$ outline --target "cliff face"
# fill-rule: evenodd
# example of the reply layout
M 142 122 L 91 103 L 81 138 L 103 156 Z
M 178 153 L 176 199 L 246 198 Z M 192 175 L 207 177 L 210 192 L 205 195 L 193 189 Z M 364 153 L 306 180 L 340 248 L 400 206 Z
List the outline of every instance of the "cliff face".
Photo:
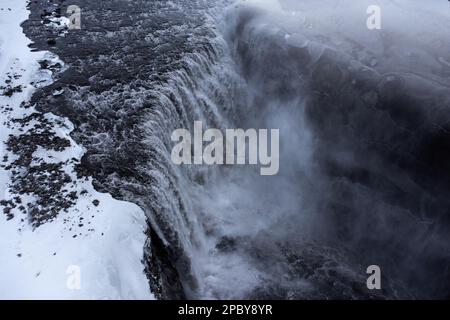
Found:
M 283 7 L 269 2 L 244 5 L 228 16 L 228 38 L 258 104 L 253 115 L 265 114 L 264 126 L 280 123 L 282 141 L 289 143 L 280 168 L 286 169 L 293 159 L 305 161 L 294 164 L 300 173 L 297 177 L 303 204 L 302 212 L 292 218 L 299 226 L 306 222 L 300 218 L 308 215 L 313 238 L 323 237 L 325 242 L 338 243 L 351 250 L 360 262 L 369 264 L 377 262 L 393 282 L 398 279 L 414 295 L 422 297 L 447 297 L 449 225 L 448 213 L 449 167 L 448 110 L 450 106 L 449 85 L 449 66 L 445 59 L 450 45 L 442 39 L 448 29 L 446 4 L 435 4 L 443 10 L 432 6 L 421 12 L 416 2 L 380 3 L 383 22 L 381 30 L 368 30 L 365 12 L 370 2 L 353 3 L 347 2 L 320 7 L 311 1 L 297 2 L 282 1 Z M 297 139 L 285 138 L 297 130 Z M 436 29 L 435 21 L 442 21 L 442 27 Z

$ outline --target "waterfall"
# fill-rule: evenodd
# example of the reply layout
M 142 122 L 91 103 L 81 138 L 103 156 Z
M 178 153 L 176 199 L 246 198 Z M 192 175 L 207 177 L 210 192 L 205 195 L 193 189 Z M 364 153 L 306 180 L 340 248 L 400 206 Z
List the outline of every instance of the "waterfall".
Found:
M 145 212 L 148 222 L 144 261 L 151 290 L 158 299 L 183 298 L 215 299 L 264 298 L 294 299 L 442 297 L 448 295 L 445 286 L 449 253 L 441 244 L 448 242 L 447 196 L 448 184 L 448 152 L 441 157 L 427 156 L 447 148 L 448 63 L 444 57 L 448 49 L 430 16 L 435 15 L 448 28 L 446 16 L 438 5 L 425 15 L 420 28 L 396 24 L 395 18 L 415 17 L 406 1 L 381 1 L 395 13 L 386 17 L 386 31 L 370 33 L 366 26 L 366 0 L 352 6 L 345 0 L 323 9 L 313 1 L 263 0 L 239 1 L 230 5 L 227 1 L 139 1 L 131 14 L 121 2 L 111 1 L 106 10 L 99 10 L 100 5 L 87 0 L 81 2 L 84 29 L 58 40 L 54 51 L 70 67 L 54 82 L 33 97 L 38 109 L 66 117 L 75 125 L 71 137 L 87 150 L 81 162 L 80 172 L 91 177 L 97 190 L 136 204 Z M 206 128 L 280 129 L 280 172 L 274 176 L 260 176 L 257 168 L 250 166 L 175 165 L 171 160 L 171 133 L 178 128 L 193 130 L 194 121 L 201 121 Z M 383 290 L 376 292 L 366 289 L 366 268 L 373 263 L 383 270 Z M 38 46 L 43 46 L 45 34 L 35 26 L 29 26 L 28 31 Z M 63 93 L 55 98 L 49 93 L 57 89 Z

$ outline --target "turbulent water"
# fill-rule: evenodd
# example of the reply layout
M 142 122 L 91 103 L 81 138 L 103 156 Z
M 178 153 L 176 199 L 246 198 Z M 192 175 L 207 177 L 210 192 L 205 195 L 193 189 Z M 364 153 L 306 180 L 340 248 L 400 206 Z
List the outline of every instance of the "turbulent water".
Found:
M 80 176 L 93 176 L 96 190 L 112 193 L 114 197 L 136 203 L 146 212 L 149 228 L 144 260 L 151 290 L 159 298 L 281 298 L 412 298 L 449 297 L 450 261 L 448 197 L 450 166 L 449 140 L 450 74 L 449 44 L 443 36 L 450 24 L 432 8 L 421 13 L 403 1 L 392 1 L 385 31 L 368 31 L 365 24 L 367 3 L 349 6 L 347 0 L 321 7 L 311 1 L 262 1 L 244 2 L 175 0 L 171 1 L 119 0 L 97 1 L 79 0 L 70 2 L 82 8 L 82 30 L 69 31 L 64 38 L 54 29 L 42 24 L 46 12 L 64 8 L 65 2 L 31 2 L 31 16 L 24 26 L 35 47 L 55 52 L 69 66 L 53 84 L 35 93 L 33 100 L 39 109 L 67 117 L 76 127 L 71 136 L 88 150 L 79 169 Z M 195 120 L 202 120 L 205 126 L 216 128 L 280 128 L 280 174 L 271 177 L 260 176 L 257 168 L 245 166 L 175 166 L 170 159 L 172 130 L 192 127 Z M 383 272 L 383 291 L 368 291 L 366 285 L 366 267 L 372 264 L 379 265 Z M 421 25 L 412 29 L 399 22 L 406 13 Z

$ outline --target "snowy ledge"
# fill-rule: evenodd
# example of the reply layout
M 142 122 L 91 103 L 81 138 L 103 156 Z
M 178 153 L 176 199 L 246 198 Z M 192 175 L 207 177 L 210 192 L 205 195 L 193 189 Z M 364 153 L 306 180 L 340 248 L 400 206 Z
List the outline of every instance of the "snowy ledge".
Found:
M 109 194 L 98 193 L 93 189 L 91 179 L 77 178 L 76 167 L 85 151 L 69 137 L 73 127 L 67 120 L 48 113 L 42 115 L 28 102 L 36 89 L 52 82 L 52 68 L 43 67 L 43 62 L 52 66 L 63 66 L 62 62 L 49 52 L 31 52 L 28 45 L 31 41 L 24 36 L 20 23 L 28 18 L 27 0 L 3 0 L 0 6 L 0 123 L 0 238 L 0 299 L 152 299 L 142 261 L 145 240 L 146 219 L 144 213 L 137 205 L 113 199 Z M 49 172 L 65 179 L 57 187 L 64 193 L 48 195 L 44 189 L 49 187 L 48 181 L 52 181 Z M 48 146 L 38 138 L 44 134 L 52 137 L 51 141 L 60 141 L 59 146 Z M 23 140 L 36 145 L 29 155 L 23 149 Z M 53 206 L 50 215 L 45 209 L 46 203 Z M 60 195 L 58 202 L 53 198 Z M 36 176 L 35 180 L 29 178 Z

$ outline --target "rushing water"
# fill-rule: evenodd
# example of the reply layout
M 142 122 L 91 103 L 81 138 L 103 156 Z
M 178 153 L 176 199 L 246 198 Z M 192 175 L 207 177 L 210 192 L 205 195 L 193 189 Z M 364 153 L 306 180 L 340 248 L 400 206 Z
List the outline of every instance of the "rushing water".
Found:
M 145 261 L 151 289 L 160 298 L 321 298 L 444 297 L 449 294 L 444 282 L 449 280 L 448 209 L 448 150 L 438 157 L 431 155 L 449 146 L 447 134 L 448 116 L 441 110 L 450 103 L 448 92 L 450 71 L 444 52 L 450 46 L 437 38 L 430 48 L 404 40 L 412 54 L 407 62 L 399 52 L 392 35 L 386 33 L 371 42 L 333 30 L 333 23 L 325 13 L 326 23 L 317 22 L 321 15 L 292 17 L 291 4 L 284 0 L 285 7 L 273 6 L 276 1 L 258 1 L 231 6 L 225 1 L 119 1 L 79 1 L 70 2 L 82 8 L 82 29 L 57 38 L 52 49 L 69 67 L 55 83 L 37 93 L 33 98 L 40 109 L 68 117 L 75 126 L 74 139 L 88 149 L 79 172 L 94 176 L 96 189 L 137 204 L 146 212 L 149 224 Z M 205 126 L 216 128 L 280 128 L 280 173 L 272 177 L 260 176 L 257 168 L 245 166 L 175 166 L 170 159 L 172 130 L 192 127 L 195 120 L 202 120 Z M 24 27 L 38 48 L 46 48 L 55 31 L 42 26 L 40 16 L 51 4 L 31 2 L 32 15 Z M 383 291 L 371 292 L 366 289 L 366 267 L 372 264 L 380 265 L 383 271 Z M 318 8 L 306 1 L 294 11 L 317 12 Z M 50 93 L 55 89 L 65 91 L 56 97 Z M 422 62 L 411 71 L 413 61 Z

